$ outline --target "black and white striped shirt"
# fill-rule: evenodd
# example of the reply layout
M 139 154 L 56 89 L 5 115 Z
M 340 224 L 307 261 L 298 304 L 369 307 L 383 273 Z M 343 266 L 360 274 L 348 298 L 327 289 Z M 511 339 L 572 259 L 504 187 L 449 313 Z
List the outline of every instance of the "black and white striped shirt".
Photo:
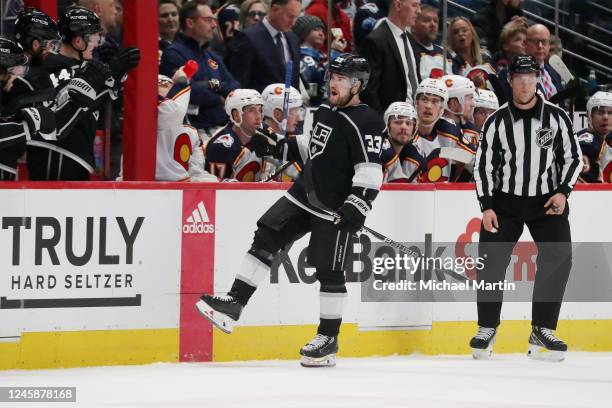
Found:
M 518 196 L 539 196 L 552 192 L 570 193 L 582 169 L 581 150 L 573 131 L 571 122 L 566 112 L 557 106 L 546 101 L 538 94 L 538 101 L 534 108 L 524 111 L 519 110 L 510 102 L 503 105 L 486 120 L 476 156 L 474 175 L 476 181 L 477 193 L 482 211 L 492 208 L 493 191 L 498 190 Z

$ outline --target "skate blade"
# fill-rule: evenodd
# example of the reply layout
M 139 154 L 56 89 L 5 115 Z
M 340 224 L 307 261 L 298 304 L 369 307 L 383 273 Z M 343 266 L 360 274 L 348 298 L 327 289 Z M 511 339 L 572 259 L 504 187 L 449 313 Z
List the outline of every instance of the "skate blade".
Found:
M 336 354 L 332 354 L 319 358 L 314 358 L 302 356 L 300 362 L 301 366 L 310 368 L 327 367 L 334 367 L 336 364 Z
M 472 348 L 472 355 L 474 359 L 479 360 L 487 360 L 491 359 L 492 355 L 492 350 L 493 352 L 492 346 L 487 347 L 489 348 L 484 349 L 480 349 Z
M 479 360 L 486 360 L 491 359 L 493 350 L 493 345 L 495 344 L 496 340 L 496 334 L 495 334 L 488 346 L 487 348 L 483 349 L 472 348 L 472 355 L 474 359 Z
M 201 300 L 199 300 L 195 305 L 197 310 L 208 320 L 215 326 L 225 333 L 229 334 L 232 333 L 235 321 L 224 314 L 216 311 L 209 306 L 208 304 Z
M 541 361 L 562 362 L 565 358 L 565 352 L 561 351 L 549 350 L 544 347 L 530 344 L 527 356 L 532 359 Z

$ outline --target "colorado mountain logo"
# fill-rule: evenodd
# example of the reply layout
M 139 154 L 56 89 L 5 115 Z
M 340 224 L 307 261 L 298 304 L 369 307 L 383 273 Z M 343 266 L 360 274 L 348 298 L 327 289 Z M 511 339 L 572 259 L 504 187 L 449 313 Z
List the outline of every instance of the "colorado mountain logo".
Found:
M 214 224 L 210 223 L 210 220 L 203 201 L 200 201 L 197 205 L 195 209 L 193 210 L 192 215 L 187 217 L 183 226 L 183 233 L 188 234 L 207 234 L 214 233 L 215 229 Z

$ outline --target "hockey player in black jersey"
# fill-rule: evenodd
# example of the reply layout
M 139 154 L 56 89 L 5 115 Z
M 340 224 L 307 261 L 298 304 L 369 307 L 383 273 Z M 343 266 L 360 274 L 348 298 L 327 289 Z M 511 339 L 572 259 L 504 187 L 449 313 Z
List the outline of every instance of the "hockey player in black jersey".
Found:
M 135 49 L 127 49 L 115 57 L 108 66 L 92 59 L 93 51 L 104 41 L 101 35 L 102 29 L 99 17 L 93 12 L 84 8 L 71 7 L 60 17 L 58 25 L 61 36 L 61 45 L 58 53 L 52 53 L 44 59 L 43 67 L 57 93 L 56 101 L 59 112 L 74 103 L 77 107 L 68 124 L 58 123 L 58 142 L 29 143 L 28 152 L 28 167 L 31 180 L 89 180 L 89 176 L 94 168 L 93 143 L 100 109 L 110 100 L 116 98 L 120 81 L 130 69 L 136 66 L 139 60 L 139 51 Z
M 338 350 L 338 335 L 347 294 L 344 269 L 351 238 L 362 226 L 382 183 L 383 176 L 380 159 L 384 124 L 376 112 L 360 102 L 359 93 L 366 87 L 370 72 L 367 60 L 350 54 L 341 54 L 329 66 L 329 105 L 323 105 L 314 113 L 311 137 L 308 149 L 309 157 L 301 174 L 285 196 L 279 199 L 259 220 L 252 245 L 245 257 L 242 270 L 238 272 L 231 289 L 226 296 L 203 295 L 195 306 L 204 316 L 223 331 L 229 333 L 260 282 L 268 276 L 274 258 L 279 251 L 307 233 L 311 232 L 307 255 L 308 264 L 316 268 L 317 279 L 320 283 L 320 323 L 315 338 L 301 348 L 301 364 L 306 367 L 335 365 L 335 356 Z M 266 145 L 263 139 L 257 150 L 259 154 L 285 158 L 292 161 L 300 159 L 296 139 L 283 139 L 277 144 Z
M 43 106 L 37 107 L 25 106 L 16 108 L 12 106 L 7 106 L 3 103 L 8 101 L 7 94 L 28 70 L 28 59 L 21 46 L 13 41 L 0 36 L 0 180 L 11 181 L 17 179 L 17 161 L 25 151 L 27 141 L 34 139 L 42 140 L 44 138 L 53 137 L 55 130 L 55 115 L 50 108 Z

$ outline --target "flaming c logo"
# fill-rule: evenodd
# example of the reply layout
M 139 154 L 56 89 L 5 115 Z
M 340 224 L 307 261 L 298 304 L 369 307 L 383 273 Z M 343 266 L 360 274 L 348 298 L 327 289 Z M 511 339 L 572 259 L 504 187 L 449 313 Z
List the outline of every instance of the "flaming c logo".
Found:
M 282 87 L 279 86 L 274 88 L 274 92 L 276 95 L 280 95 L 282 94 L 284 90 L 283 87 Z
M 445 84 L 448 87 L 446 88 L 451 88 L 453 85 L 453 80 L 451 79 L 446 79 Z

